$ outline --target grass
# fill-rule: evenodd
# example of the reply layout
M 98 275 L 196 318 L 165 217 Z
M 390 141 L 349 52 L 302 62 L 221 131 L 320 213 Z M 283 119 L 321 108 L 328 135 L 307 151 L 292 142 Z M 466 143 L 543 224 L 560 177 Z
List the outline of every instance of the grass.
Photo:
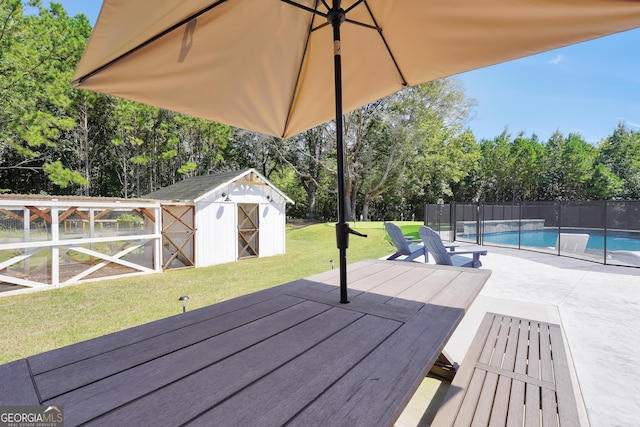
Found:
M 287 251 L 285 255 L 247 260 L 203 268 L 174 270 L 162 273 L 99 281 L 43 291 L 0 298 L 0 364 L 181 313 L 182 306 L 178 299 L 181 295 L 189 295 L 187 309 L 191 310 L 331 269 L 330 259 L 335 259 L 336 269 L 338 265 L 334 224 L 323 223 L 302 227 L 288 227 L 286 234 Z M 351 236 L 347 263 L 380 257 L 393 252 L 381 222 L 359 222 L 350 224 L 352 228 L 368 235 L 367 239 Z M 419 227 L 419 222 L 399 223 L 406 234 Z

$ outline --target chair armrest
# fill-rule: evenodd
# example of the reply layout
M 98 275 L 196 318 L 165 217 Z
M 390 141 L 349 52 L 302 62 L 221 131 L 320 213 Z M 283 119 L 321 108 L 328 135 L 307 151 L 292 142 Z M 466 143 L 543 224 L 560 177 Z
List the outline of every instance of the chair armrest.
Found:
M 470 254 L 487 255 L 488 250 L 469 250 L 465 251 L 455 251 L 455 253 L 456 255 L 461 254 Z
M 459 245 L 453 244 L 444 244 L 444 247 L 451 252 L 455 252 L 455 249 L 460 246 Z

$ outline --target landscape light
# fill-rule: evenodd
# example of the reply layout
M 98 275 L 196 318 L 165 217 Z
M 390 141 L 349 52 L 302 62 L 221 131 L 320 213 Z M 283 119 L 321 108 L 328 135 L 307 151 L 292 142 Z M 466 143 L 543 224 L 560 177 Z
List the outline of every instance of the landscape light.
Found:
M 186 303 L 189 299 L 189 297 L 187 296 L 181 296 L 178 300 L 182 302 L 183 313 L 187 312 L 186 311 Z

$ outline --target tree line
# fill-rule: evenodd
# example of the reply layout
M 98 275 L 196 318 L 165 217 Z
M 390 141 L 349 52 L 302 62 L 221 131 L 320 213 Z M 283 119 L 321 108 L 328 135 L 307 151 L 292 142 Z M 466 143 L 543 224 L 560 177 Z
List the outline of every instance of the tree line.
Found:
M 289 216 L 333 221 L 337 210 L 335 124 L 331 121 L 285 140 L 259 134 L 106 95 L 70 88 L 70 81 L 92 29 L 85 15 L 69 17 L 61 5 L 52 2 L 47 9 L 39 1 L 0 0 L 0 193 L 138 197 L 191 176 L 254 167 L 297 202 L 288 208 Z M 507 130 L 490 140 L 479 140 L 465 127 L 475 106 L 456 79 L 444 79 L 413 87 L 345 114 L 344 122 L 346 153 L 347 219 L 419 218 L 424 203 L 460 201 L 512 202 L 546 200 L 640 199 L 640 134 L 621 123 L 598 145 L 589 144 L 577 133 L 555 133 L 546 141 L 540 141 L 536 135 L 511 135 Z

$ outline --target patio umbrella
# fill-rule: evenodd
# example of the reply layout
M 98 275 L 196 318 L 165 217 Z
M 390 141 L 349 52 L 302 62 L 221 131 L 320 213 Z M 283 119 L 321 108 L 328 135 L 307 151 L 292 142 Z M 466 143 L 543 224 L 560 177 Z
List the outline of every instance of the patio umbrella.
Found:
M 287 138 L 336 117 L 338 196 L 338 221 L 336 229 L 340 260 L 341 302 L 347 302 L 346 254 L 350 229 L 345 217 L 344 150 L 342 130 L 342 111 L 349 111 L 409 86 L 622 31 L 640 26 L 640 2 L 636 0 L 396 0 L 181 0 L 104 0 L 98 20 L 72 82 L 75 87 L 106 93 L 278 137 Z

